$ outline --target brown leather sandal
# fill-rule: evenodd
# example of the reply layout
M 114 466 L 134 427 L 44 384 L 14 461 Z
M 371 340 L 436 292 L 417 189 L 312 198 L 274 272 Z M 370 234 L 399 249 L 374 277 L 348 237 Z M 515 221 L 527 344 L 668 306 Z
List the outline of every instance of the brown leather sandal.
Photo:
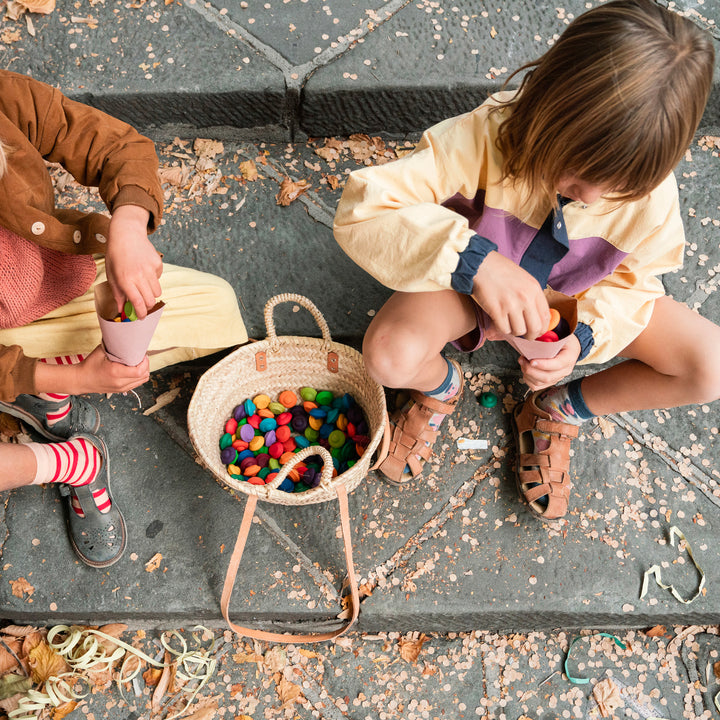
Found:
M 398 412 L 391 420 L 391 436 L 388 454 L 378 468 L 388 482 L 395 485 L 401 485 L 417 478 L 422 474 L 424 464 L 432 455 L 432 446 L 441 431 L 432 429 L 429 425 L 430 418 L 437 413 L 449 415 L 454 411 L 462 394 L 464 383 L 463 373 L 458 364 L 451 360 L 457 367 L 460 373 L 461 384 L 457 394 L 448 401 L 440 401 L 413 389 L 410 394 L 413 404 L 408 410 Z
M 535 392 L 522 403 L 516 406 L 514 414 L 514 427 L 516 446 L 516 482 L 519 492 L 535 515 L 544 520 L 550 520 L 563 517 L 567 513 L 569 502 L 569 496 L 572 485 L 569 473 L 571 440 L 578 436 L 579 426 L 554 421 L 549 414 L 537 406 L 536 401 L 539 392 Z M 536 430 L 549 436 L 549 445 L 547 449 L 536 452 L 531 430 Z

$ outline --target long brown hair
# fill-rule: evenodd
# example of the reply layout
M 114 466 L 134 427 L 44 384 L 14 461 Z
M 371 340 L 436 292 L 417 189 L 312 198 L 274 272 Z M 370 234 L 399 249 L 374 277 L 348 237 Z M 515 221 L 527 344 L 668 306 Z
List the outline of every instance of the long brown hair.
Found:
M 714 51 L 710 36 L 688 20 L 647 0 L 615 0 L 590 10 L 573 20 L 553 47 L 538 60 L 519 68 L 509 79 L 528 69 L 514 98 L 496 109 L 510 108 L 509 116 L 500 126 L 496 143 L 504 158 L 503 175 L 525 184 L 530 194 L 530 204 L 554 202 L 558 180 L 565 174 L 575 175 L 584 181 L 610 188 L 623 200 L 639 199 L 656 187 L 675 167 L 689 145 L 700 122 L 712 83 Z

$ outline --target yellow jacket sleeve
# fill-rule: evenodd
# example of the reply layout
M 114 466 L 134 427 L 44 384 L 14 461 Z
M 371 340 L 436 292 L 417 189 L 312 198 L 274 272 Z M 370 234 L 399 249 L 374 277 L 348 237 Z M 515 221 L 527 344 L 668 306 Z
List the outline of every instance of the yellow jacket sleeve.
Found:
M 578 320 L 587 324 L 592 329 L 594 344 L 589 354 L 580 362 L 584 364 L 605 362 L 619 355 L 646 327 L 652 314 L 655 300 L 666 293 L 660 275 L 682 267 L 684 250 L 684 230 L 680 214 L 675 177 L 670 177 L 661 187 L 659 195 L 666 201 L 674 186 L 673 198 L 662 222 L 649 234 L 639 242 L 611 274 L 578 295 Z
M 440 204 L 458 193 L 473 199 L 480 188 L 486 187 L 488 180 L 487 154 L 494 150 L 488 146 L 488 134 L 484 127 L 488 122 L 487 107 L 483 106 L 473 112 L 445 121 L 426 131 L 412 153 L 394 162 L 355 171 L 349 177 L 335 215 L 334 232 L 338 243 L 351 258 L 385 286 L 400 291 L 432 291 L 451 287 L 451 275 L 457 266 L 460 252 L 464 250 L 474 233 L 462 215 Z

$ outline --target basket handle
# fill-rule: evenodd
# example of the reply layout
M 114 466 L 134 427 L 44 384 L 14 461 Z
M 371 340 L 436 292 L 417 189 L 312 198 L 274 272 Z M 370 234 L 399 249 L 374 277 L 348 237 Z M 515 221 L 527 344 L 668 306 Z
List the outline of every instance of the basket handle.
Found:
M 333 464 L 332 454 L 324 447 L 319 445 L 310 445 L 293 454 L 292 458 L 280 468 L 277 475 L 271 482 L 264 486 L 268 490 L 277 489 L 292 469 L 304 459 L 311 456 L 318 455 L 323 459 L 323 469 L 321 475 L 321 484 L 326 488 L 332 480 Z
M 253 629 L 237 625 L 229 619 L 229 605 L 237 573 L 255 512 L 258 496 L 249 494 L 236 543 L 228 566 L 221 598 L 221 608 L 223 616 L 231 629 L 240 635 L 270 642 L 292 643 L 299 642 L 319 642 L 333 639 L 347 632 L 357 620 L 359 613 L 359 595 L 352 555 L 352 544 L 350 536 L 350 521 L 346 487 L 340 483 L 335 486 L 339 505 L 348 581 L 351 592 L 352 614 L 347 623 L 334 631 L 322 633 L 295 634 L 291 633 L 278 633 Z
M 273 310 L 278 304 L 286 302 L 293 302 L 299 304 L 310 312 L 318 325 L 322 335 L 325 344 L 324 349 L 329 350 L 332 340 L 328 324 L 322 314 L 313 302 L 304 296 L 293 293 L 285 293 L 275 296 L 267 301 L 264 310 L 264 316 L 267 332 L 267 337 L 273 350 L 277 350 L 278 344 L 274 321 Z
M 373 471 L 379 468 L 379 467 L 388 455 L 392 432 L 391 427 L 391 423 L 387 413 L 385 413 L 384 422 L 383 437 L 380 446 L 377 451 L 375 463 L 371 465 L 368 469 L 369 472 Z

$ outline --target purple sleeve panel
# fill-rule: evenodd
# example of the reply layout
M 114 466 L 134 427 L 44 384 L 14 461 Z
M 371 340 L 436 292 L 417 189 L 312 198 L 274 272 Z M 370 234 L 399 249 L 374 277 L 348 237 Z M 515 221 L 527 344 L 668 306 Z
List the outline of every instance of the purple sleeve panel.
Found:
M 552 266 L 542 267 L 541 247 L 529 249 L 540 233 L 538 229 L 531 226 L 505 211 L 485 205 L 485 191 L 479 191 L 474 198 L 469 199 L 458 194 L 446 201 L 444 205 L 465 217 L 471 229 L 488 244 L 492 244 L 499 253 L 521 266 L 526 255 L 539 255 L 539 261 L 527 269 L 534 275 L 541 274 L 540 280 L 559 292 L 574 295 L 587 289 L 612 273 L 627 255 L 600 236 L 571 239 L 567 240 L 567 249 Z M 557 259 L 547 257 L 550 263 Z

